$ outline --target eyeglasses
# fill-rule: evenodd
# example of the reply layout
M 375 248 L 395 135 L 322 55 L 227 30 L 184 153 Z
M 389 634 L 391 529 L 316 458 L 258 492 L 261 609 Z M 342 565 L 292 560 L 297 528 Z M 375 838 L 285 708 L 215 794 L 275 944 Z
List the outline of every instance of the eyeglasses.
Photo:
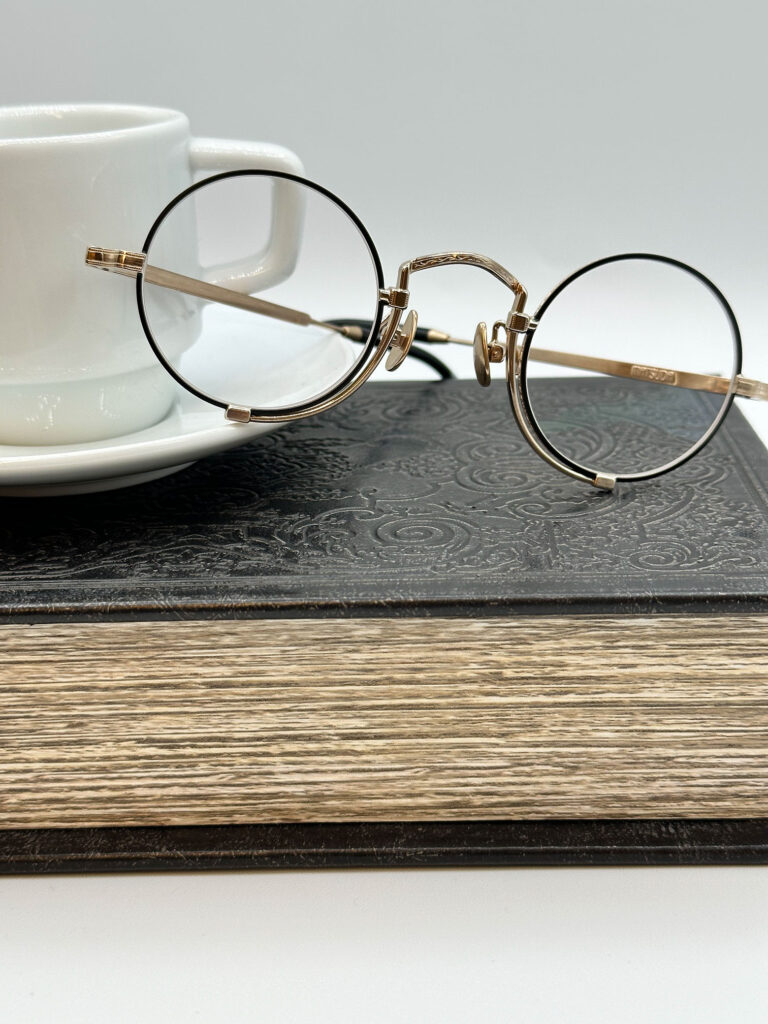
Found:
M 379 256 L 363 223 L 345 203 L 326 189 L 303 178 L 282 172 L 251 170 L 219 173 L 187 188 L 168 204 L 152 225 L 141 252 L 89 247 L 86 264 L 135 278 L 138 313 L 147 338 L 162 366 L 188 391 L 223 410 L 231 421 L 290 421 L 328 410 L 358 390 L 386 356 L 386 369 L 395 371 L 409 354 L 426 361 L 445 377 L 450 373 L 428 348 L 449 343 L 471 346 L 478 383 L 489 385 L 491 364 L 504 362 L 512 412 L 527 442 L 547 463 L 569 476 L 609 491 L 618 482 L 653 478 L 681 465 L 702 449 L 720 427 L 736 395 L 768 401 L 768 384 L 741 376 L 741 338 L 735 315 L 720 290 L 698 270 L 671 258 L 647 253 L 627 253 L 601 259 L 577 270 L 556 287 L 530 316 L 526 311 L 527 289 L 495 260 L 469 252 L 449 252 L 415 258 L 400 265 L 395 287 L 385 287 Z M 480 321 L 471 340 L 418 326 L 416 311 L 409 308 L 411 276 L 419 271 L 460 264 L 487 271 L 511 293 L 490 329 Z

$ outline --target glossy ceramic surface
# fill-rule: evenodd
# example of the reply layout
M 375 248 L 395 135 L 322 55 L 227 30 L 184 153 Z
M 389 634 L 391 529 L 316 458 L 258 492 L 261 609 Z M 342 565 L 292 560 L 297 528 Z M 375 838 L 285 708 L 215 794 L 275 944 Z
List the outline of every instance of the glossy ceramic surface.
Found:
M 225 421 L 220 411 L 178 388 L 169 413 L 160 422 L 145 429 L 117 438 L 70 445 L 44 446 L 0 446 L 0 497 L 38 497 L 106 490 L 133 485 L 175 472 L 203 457 L 241 445 L 275 428 L 280 424 L 238 424 Z
M 69 444 L 122 435 L 154 424 L 171 410 L 177 392 L 146 343 L 136 312 L 134 289 L 123 280 L 112 280 L 84 265 L 85 250 L 90 243 L 140 247 L 150 225 L 167 202 L 200 172 L 256 167 L 298 172 L 302 164 L 292 152 L 267 143 L 191 138 L 187 116 L 174 110 L 126 105 L 61 105 L 0 108 L 0 242 L 3 272 L 0 276 L 0 307 L 3 311 L 3 329 L 0 335 L 0 440 L 8 445 Z M 300 230 L 301 212 L 287 193 L 275 196 L 275 215 L 281 229 L 262 261 L 276 274 L 289 263 Z

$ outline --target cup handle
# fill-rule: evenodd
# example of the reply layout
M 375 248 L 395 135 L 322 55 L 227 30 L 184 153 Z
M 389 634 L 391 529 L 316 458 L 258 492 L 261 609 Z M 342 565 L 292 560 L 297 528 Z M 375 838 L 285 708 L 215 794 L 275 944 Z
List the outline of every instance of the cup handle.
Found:
M 298 258 L 303 219 L 303 190 L 290 180 L 274 180 L 270 234 L 269 241 L 261 251 L 248 258 L 207 268 L 203 278 L 210 283 L 225 285 L 245 293 L 261 290 L 280 282 L 290 275 Z M 205 138 L 192 138 L 190 145 L 190 158 L 193 177 L 202 172 L 214 173 L 218 171 L 249 169 L 281 171 L 299 175 L 303 174 L 303 166 L 298 156 L 288 149 L 271 143 Z

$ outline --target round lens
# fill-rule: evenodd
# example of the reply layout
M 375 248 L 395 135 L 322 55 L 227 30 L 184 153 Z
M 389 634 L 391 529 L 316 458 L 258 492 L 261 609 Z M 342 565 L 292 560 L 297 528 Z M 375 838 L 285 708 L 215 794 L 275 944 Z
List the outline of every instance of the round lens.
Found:
M 160 359 L 185 387 L 215 404 L 243 406 L 257 414 L 288 415 L 334 395 L 359 373 L 371 353 L 378 324 L 380 273 L 379 261 L 365 230 L 352 212 L 322 188 L 292 177 L 256 171 L 215 176 L 194 186 L 171 203 L 152 228 L 145 247 L 146 261 L 139 292 L 146 331 Z M 333 322 L 357 319 L 374 324 L 369 332 Z
M 726 301 L 712 283 L 693 269 L 662 257 L 632 255 L 611 258 L 584 268 L 553 292 L 535 315 L 538 322 L 522 368 L 523 391 L 533 423 L 550 449 L 577 469 L 634 478 L 659 474 L 684 460 L 705 443 L 730 406 L 735 377 L 740 372 L 740 343 L 737 324 Z

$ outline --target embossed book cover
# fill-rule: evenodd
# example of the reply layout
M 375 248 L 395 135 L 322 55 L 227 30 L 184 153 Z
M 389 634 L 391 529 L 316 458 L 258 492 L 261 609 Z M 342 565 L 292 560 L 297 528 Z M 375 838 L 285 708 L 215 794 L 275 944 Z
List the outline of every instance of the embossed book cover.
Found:
M 65 498 L 2 500 L 0 552 L 0 871 L 449 864 L 748 863 L 768 861 L 768 455 L 737 409 L 700 455 L 665 477 L 603 493 L 549 469 L 516 433 L 503 388 L 453 382 L 373 384 L 325 416 L 305 420 L 161 480 L 126 490 Z M 598 387 L 551 382 L 563 419 L 575 435 L 594 424 L 604 408 Z M 637 443 L 663 444 L 662 427 L 637 419 Z M 691 391 L 687 415 L 707 418 L 706 397 Z
M 768 593 L 768 455 L 736 408 L 714 439 L 695 459 L 664 477 L 601 492 L 554 472 L 532 453 L 515 428 L 503 386 L 480 390 L 471 382 L 449 381 L 440 383 L 401 382 L 371 386 L 330 413 L 289 426 L 237 450 L 211 458 L 164 480 L 125 490 L 61 499 L 4 499 L 0 532 L 0 613 L 8 619 L 138 616 L 334 615 L 446 613 L 485 614 L 507 611 L 690 610 L 762 607 Z M 601 413 L 600 391 L 614 382 L 551 381 L 572 431 L 591 429 Z M 662 429 L 637 420 L 638 444 L 663 444 Z M 689 416 L 707 421 L 706 395 L 688 392 Z

